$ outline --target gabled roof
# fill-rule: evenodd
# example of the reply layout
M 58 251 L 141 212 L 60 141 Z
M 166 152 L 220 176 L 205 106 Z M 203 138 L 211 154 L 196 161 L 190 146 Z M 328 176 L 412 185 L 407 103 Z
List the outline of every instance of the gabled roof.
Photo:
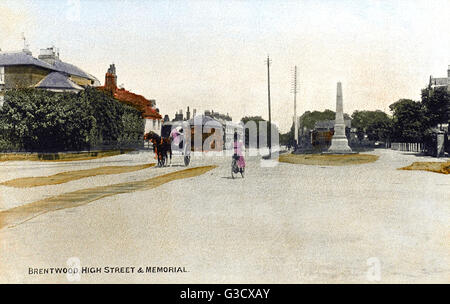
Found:
M 83 88 L 72 81 L 70 80 L 68 76 L 59 72 L 52 72 L 43 79 L 37 84 L 34 86 L 37 88 L 47 89 L 70 90 L 83 90 Z
M 53 66 L 41 60 L 37 59 L 30 55 L 24 52 L 14 52 L 12 53 L 0 53 L 0 66 L 4 66 L 27 65 L 32 65 L 51 70 L 55 70 Z

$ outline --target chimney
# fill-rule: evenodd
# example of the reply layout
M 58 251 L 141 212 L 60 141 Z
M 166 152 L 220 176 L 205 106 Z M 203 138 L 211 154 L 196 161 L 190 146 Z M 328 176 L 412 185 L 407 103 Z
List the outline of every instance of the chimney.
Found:
M 450 65 L 448 65 L 448 78 L 450 78 Z
M 186 113 L 186 119 L 189 120 L 190 118 L 190 110 L 188 105 Z
M 22 50 L 22 52 L 30 56 L 32 56 L 32 52 L 29 49 L 29 44 L 28 44 L 25 36 L 23 32 L 22 34 L 22 39 L 24 42 L 24 46 Z
M 194 107 L 193 112 L 193 117 L 197 116 L 196 115 L 196 109 Z
M 52 65 L 57 61 L 59 61 L 59 49 L 57 49 L 53 46 L 45 49 L 40 49 L 40 55 L 39 53 L 38 59 L 39 59 L 43 61 Z
M 115 92 L 117 88 L 117 78 L 115 66 L 114 64 L 111 64 L 105 76 L 105 87 L 108 91 L 113 92 Z

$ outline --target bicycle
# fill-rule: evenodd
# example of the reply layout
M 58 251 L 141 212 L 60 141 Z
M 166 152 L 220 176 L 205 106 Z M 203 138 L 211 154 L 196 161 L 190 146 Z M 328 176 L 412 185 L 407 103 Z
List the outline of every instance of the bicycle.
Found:
M 239 164 L 239 159 L 240 157 L 236 154 L 234 154 L 232 159 L 231 170 L 232 179 L 234 179 L 236 174 L 240 173 L 242 178 L 244 178 L 245 167 L 241 167 Z

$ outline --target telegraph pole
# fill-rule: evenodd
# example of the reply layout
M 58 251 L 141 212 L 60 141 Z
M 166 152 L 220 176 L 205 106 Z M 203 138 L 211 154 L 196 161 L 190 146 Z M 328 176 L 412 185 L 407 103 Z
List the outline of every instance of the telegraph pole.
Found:
M 271 61 L 268 55 L 267 58 L 266 62 L 267 66 L 268 84 L 268 105 L 269 123 L 269 130 L 268 128 L 269 136 L 268 140 L 269 150 L 269 158 L 271 158 L 271 105 L 270 86 L 270 67 Z
M 294 95 L 294 139 L 297 145 L 298 145 L 298 128 L 297 109 L 296 97 L 297 93 L 297 66 L 294 67 L 294 71 L 293 88 L 292 88 Z

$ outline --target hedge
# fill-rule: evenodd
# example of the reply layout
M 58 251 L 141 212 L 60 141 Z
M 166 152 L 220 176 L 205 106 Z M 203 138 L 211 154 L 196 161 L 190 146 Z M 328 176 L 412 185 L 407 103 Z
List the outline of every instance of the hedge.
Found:
M 144 130 L 144 122 L 140 113 L 137 109 L 119 102 L 105 92 L 92 88 L 88 88 L 76 94 L 67 92 L 62 93 L 36 89 L 16 89 L 5 92 L 4 105 L 0 110 L 0 151 L 54 152 L 65 151 L 80 151 L 107 148 L 107 149 L 128 147 L 141 144 Z

